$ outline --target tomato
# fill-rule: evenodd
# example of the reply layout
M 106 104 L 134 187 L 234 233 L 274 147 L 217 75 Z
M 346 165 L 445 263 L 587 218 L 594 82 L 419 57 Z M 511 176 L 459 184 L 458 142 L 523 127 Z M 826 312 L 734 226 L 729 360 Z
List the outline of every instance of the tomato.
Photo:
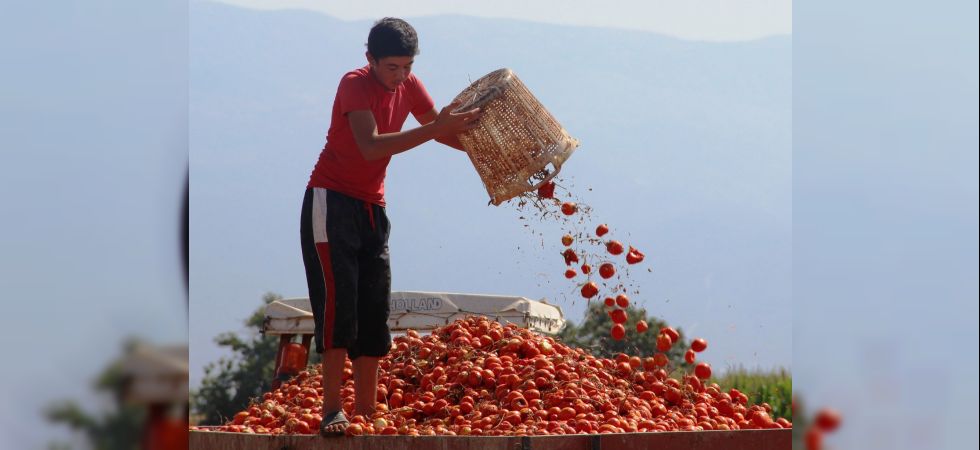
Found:
M 638 333 L 643 333 L 649 329 L 648 324 L 643 320 L 639 320 L 636 325 L 636 329 Z
M 806 450 L 822 450 L 822 446 L 823 434 L 821 430 L 815 427 L 811 427 L 806 431 L 804 439 Z
M 643 360 L 643 369 L 646 371 L 651 371 L 655 370 L 658 365 L 654 357 L 648 357 Z
M 450 323 L 423 336 L 413 330 L 394 338 L 390 354 L 379 361 L 376 413 L 354 416 L 354 381 L 349 375 L 341 380 L 341 405 L 350 418 L 349 435 L 475 435 L 479 436 L 715 430 L 793 428 L 789 420 L 771 418 L 772 407 L 765 402 L 749 406 L 747 396 L 734 388 L 723 394 L 717 383 L 710 383 L 710 364 L 695 361 L 696 351 L 688 348 L 684 357 L 695 367 L 688 373 L 672 376 L 666 370 L 677 373 L 664 350 L 644 358 L 619 352 L 611 359 L 595 357 L 583 349 L 571 348 L 560 342 L 509 322 L 505 325 L 483 317 L 468 316 Z M 212 430 L 258 434 L 315 434 L 321 420 L 322 380 L 318 367 L 310 367 L 268 392 L 226 424 Z M 627 310 L 617 307 L 615 297 L 606 298 L 612 323 L 609 333 L 613 340 L 624 341 L 626 334 Z M 679 339 L 677 331 L 664 326 L 656 337 L 657 346 L 668 351 Z M 813 423 L 816 430 L 837 428 L 840 420 L 836 413 L 821 412 Z M 644 320 L 636 320 L 638 334 L 650 328 Z M 344 371 L 353 368 L 349 360 L 344 362 Z
M 562 237 L 561 241 L 563 245 L 567 247 L 571 245 L 573 243 L 574 239 L 572 235 L 568 234 L 567 234 Z
M 561 209 L 562 213 L 568 216 L 575 214 L 577 211 L 577 205 L 573 202 L 566 202 L 561 205 Z
M 836 410 L 828 408 L 823 408 L 816 413 L 813 423 L 819 430 L 826 432 L 831 432 L 835 430 L 839 427 L 841 420 L 841 416 Z
M 569 248 L 564 251 L 562 255 L 565 261 L 566 265 L 570 265 L 573 263 L 578 263 L 579 261 L 577 254 L 573 250 Z
M 604 279 L 608 279 L 615 275 L 615 268 L 613 264 L 609 263 L 602 263 L 599 268 L 599 275 Z
M 625 311 L 620 309 L 616 309 L 610 312 L 610 316 L 613 322 L 617 324 L 624 324 L 627 320 L 627 315 Z
M 617 241 L 613 240 L 606 243 L 606 248 L 609 253 L 613 255 L 618 255 L 624 252 L 623 245 Z
M 538 190 L 538 197 L 548 199 L 554 198 L 554 193 L 555 185 L 552 181 L 548 181 L 541 186 Z
M 696 354 L 693 350 L 689 349 L 685 352 L 684 359 L 688 364 L 693 364 L 696 360 Z
M 707 341 L 701 338 L 696 338 L 691 343 L 691 349 L 697 352 L 703 352 L 707 347 Z
M 567 269 L 564 274 L 565 277 L 569 279 L 570 279 L 574 278 L 577 274 L 575 270 L 571 269 Z
M 589 282 L 584 284 L 581 290 L 582 296 L 586 298 L 591 298 L 598 294 L 598 287 L 595 282 Z
M 643 261 L 645 255 L 638 250 L 631 246 L 630 245 L 626 258 L 628 264 L 636 264 Z
M 706 379 L 710 378 L 711 374 L 711 368 L 709 364 L 705 362 L 701 362 L 696 365 L 695 370 L 695 374 L 698 378 L 702 379 Z
M 591 266 L 587 264 L 583 264 L 581 267 L 582 272 L 583 274 L 587 274 L 591 273 Z
M 604 300 L 605 305 L 608 307 L 614 307 L 615 305 L 615 299 L 611 297 L 606 297 Z
M 668 351 L 672 347 L 673 343 L 668 335 L 662 333 L 658 335 L 656 343 L 657 350 L 664 352 Z
M 616 304 L 621 308 L 626 309 L 629 305 L 629 297 L 624 294 L 619 294 L 616 298 Z
M 618 341 L 623 339 L 625 336 L 625 328 L 621 323 L 617 323 L 612 326 L 611 331 L 611 335 L 613 339 Z M 627 366 L 628 368 L 628 363 Z
M 608 233 L 609 229 L 607 225 L 605 224 L 600 224 L 596 229 L 596 236 L 600 237 Z

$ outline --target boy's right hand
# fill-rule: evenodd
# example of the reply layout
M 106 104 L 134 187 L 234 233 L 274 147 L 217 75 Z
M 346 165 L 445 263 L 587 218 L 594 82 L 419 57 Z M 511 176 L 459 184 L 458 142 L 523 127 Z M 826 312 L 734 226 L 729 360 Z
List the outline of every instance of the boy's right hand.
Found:
M 479 108 L 475 108 L 471 110 L 457 113 L 452 111 L 457 109 L 460 105 L 460 101 L 455 101 L 441 109 L 435 121 L 435 126 L 440 130 L 442 135 L 455 135 L 467 130 L 474 128 L 478 125 L 478 119 L 483 115 Z

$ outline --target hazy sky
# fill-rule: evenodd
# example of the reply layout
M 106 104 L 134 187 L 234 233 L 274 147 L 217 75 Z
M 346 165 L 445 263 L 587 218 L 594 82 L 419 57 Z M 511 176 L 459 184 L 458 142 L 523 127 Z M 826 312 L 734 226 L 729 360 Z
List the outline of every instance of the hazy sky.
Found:
M 422 0 L 418 1 L 378 0 L 366 2 L 306 0 L 218 0 L 226 3 L 261 9 L 299 8 L 319 11 L 344 20 L 375 19 L 381 11 L 391 16 L 415 17 L 439 14 L 460 14 L 473 16 L 517 19 L 560 24 L 611 27 L 650 31 L 686 39 L 720 41 L 745 40 L 780 34 L 790 34 L 792 29 L 792 0 L 625 0 L 609 2 L 598 2 L 594 0 L 534 0 L 499 0 L 492 2 L 463 2 L 451 0 Z

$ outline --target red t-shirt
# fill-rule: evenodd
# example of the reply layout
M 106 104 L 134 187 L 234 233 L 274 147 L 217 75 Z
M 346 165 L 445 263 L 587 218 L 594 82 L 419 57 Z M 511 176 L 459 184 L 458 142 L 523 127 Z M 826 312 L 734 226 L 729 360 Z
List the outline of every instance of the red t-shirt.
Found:
M 336 191 L 361 200 L 384 206 L 384 180 L 390 157 L 374 161 L 365 160 L 355 142 L 347 115 L 352 110 L 370 110 L 376 122 L 379 134 L 399 132 L 409 113 L 417 115 L 426 113 L 434 108 L 434 102 L 419 79 L 413 73 L 394 91 L 389 91 L 371 75 L 369 65 L 359 69 L 349 72 L 341 79 L 333 105 L 332 115 L 326 143 L 313 170 L 307 187 L 321 187 Z

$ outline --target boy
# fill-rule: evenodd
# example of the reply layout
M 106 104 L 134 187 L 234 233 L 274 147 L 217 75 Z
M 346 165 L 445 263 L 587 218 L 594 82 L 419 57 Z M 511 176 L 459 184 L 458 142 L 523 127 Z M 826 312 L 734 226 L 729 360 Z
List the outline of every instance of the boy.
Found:
M 451 112 L 459 105 L 451 104 L 438 112 L 421 82 L 411 72 L 414 56 L 419 53 L 416 32 L 406 21 L 385 17 L 373 25 L 369 33 L 366 56 L 368 65 L 345 74 L 337 90 L 326 144 L 312 173 L 304 198 L 301 216 L 301 243 L 315 325 L 316 352 L 322 353 L 323 405 L 320 433 L 325 436 L 343 434 L 349 422 L 342 411 L 340 395 L 342 373 L 347 355 L 352 360 L 355 386 L 355 414 L 371 415 L 376 407 L 378 361 L 390 350 L 391 338 L 387 325 L 391 279 L 387 241 L 390 229 L 384 206 L 384 176 L 391 156 L 414 148 L 432 139 L 461 150 L 456 134 L 475 126 L 480 113 L 476 110 L 460 113 Z M 400 130 L 410 112 L 422 126 L 405 131 Z

